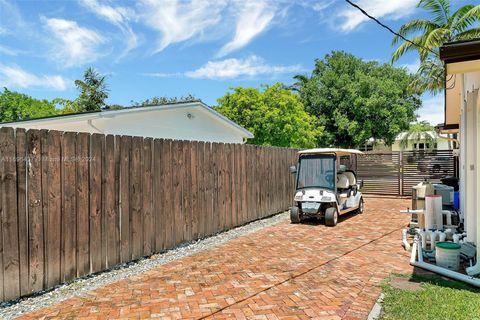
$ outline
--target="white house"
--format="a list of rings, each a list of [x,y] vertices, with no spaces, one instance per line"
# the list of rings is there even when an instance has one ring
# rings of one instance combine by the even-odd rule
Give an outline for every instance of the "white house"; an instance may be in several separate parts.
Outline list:
[[[387,146],[382,140],[375,140],[372,138],[367,141],[360,149],[363,151],[382,151],[386,152],[393,151],[411,151],[434,150],[450,150],[457,149],[458,147],[455,139],[449,139],[436,133],[435,131],[429,131],[416,134],[409,134],[407,145],[402,145],[402,142],[405,138],[408,132],[402,132],[396,136],[395,140],[391,146]],[[434,145],[430,145],[432,138],[434,141]],[[426,139],[426,135],[430,135],[430,139]]]
[[[392,151],[413,151],[432,150],[430,149],[439,150],[450,150],[458,148],[457,147],[455,142],[439,135],[434,131],[428,131],[415,134],[410,134],[408,137],[408,143],[406,146],[402,146],[402,142],[405,138],[408,133],[406,132],[402,132],[396,137],[395,141],[392,146]],[[430,145],[429,139],[433,139],[435,145]],[[431,138],[427,139],[426,134]]]
[[[445,123],[441,129],[445,133],[459,133],[460,147],[460,209],[464,216],[467,235],[467,240],[476,244],[477,248],[477,264],[466,271],[471,275],[480,274],[480,101],[479,97],[480,83],[480,39],[448,43],[440,48],[440,57],[444,62],[446,67],[445,114]]]
[[[230,143],[243,143],[254,135],[247,130],[216,111],[202,102],[177,103],[165,105],[144,107],[134,107],[118,110],[112,110],[57,116],[14,122],[0,123],[1,126],[15,127],[29,129],[49,129],[54,130],[136,136],[182,140],[189,140]]]

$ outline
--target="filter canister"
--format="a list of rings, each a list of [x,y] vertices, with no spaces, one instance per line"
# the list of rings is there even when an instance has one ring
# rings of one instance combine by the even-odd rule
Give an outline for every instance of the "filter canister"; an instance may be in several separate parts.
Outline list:
[[[443,229],[443,223],[442,202],[442,197],[439,195],[426,195],[425,200],[425,229]]]

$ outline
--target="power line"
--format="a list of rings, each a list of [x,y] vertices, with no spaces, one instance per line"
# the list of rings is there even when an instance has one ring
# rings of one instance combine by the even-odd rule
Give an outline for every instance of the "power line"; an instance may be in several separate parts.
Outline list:
[[[391,29],[390,27],[384,24],[376,18],[367,13],[365,10],[356,4],[349,0],[345,0],[346,2],[360,11],[366,16],[370,19],[374,21],[381,26],[386,29],[393,34],[399,37],[405,41],[419,48],[421,48],[428,51],[432,53],[436,56],[439,54],[432,50],[414,42],[405,37]]]

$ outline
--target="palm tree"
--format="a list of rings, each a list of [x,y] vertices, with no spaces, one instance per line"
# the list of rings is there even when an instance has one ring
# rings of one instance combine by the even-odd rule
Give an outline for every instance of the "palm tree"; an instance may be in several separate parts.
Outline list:
[[[78,111],[95,111],[99,110],[106,105],[105,101],[108,97],[108,89],[106,83],[106,76],[100,75],[97,71],[90,67],[84,73],[84,80],[75,80],[75,85],[80,91],[80,95],[76,101],[80,110]]]
[[[307,85],[311,78],[307,75],[303,74],[299,74],[292,77],[297,81],[287,88],[288,89],[292,89],[290,90],[298,92]]]
[[[438,53],[439,47],[448,42],[460,40],[468,40],[480,37],[480,28],[477,23],[480,21],[480,5],[465,5],[452,13],[450,6],[450,0],[420,0],[417,6],[427,11],[430,15],[432,19],[416,19],[408,22],[400,27],[398,34],[411,40],[411,42],[403,41],[395,51],[392,56],[392,62],[396,61],[408,52],[413,51],[417,51],[420,59],[421,65],[417,73],[418,79],[412,83],[412,87],[417,90],[424,91],[429,91],[435,94],[445,88],[444,72],[443,65],[439,58]],[[392,41],[392,45],[397,45],[403,40],[400,36],[395,35]]]
[[[421,142],[426,144],[424,145],[429,147],[425,148],[430,150],[434,148],[437,141],[437,136],[433,128],[428,122],[422,121],[415,123],[411,124],[408,130],[402,134],[400,142],[400,148],[404,149],[408,148],[410,142],[417,143]]]
[[[418,51],[421,62],[425,61],[432,51],[437,53],[439,48],[444,43],[459,40],[467,40],[480,37],[480,28],[476,26],[476,22],[480,22],[480,5],[464,5],[452,14],[450,8],[450,0],[420,0],[417,6],[429,12],[432,18],[431,20],[423,19],[415,19],[401,26],[397,33],[409,39],[417,45],[404,41],[396,50],[392,56],[392,62],[396,61],[407,52],[412,51]],[[402,40],[399,36],[395,35],[392,41],[393,46],[397,44]]]
[[[428,58],[420,64],[419,68],[417,71],[415,78],[410,85],[410,88],[415,92],[421,94],[426,91],[430,92],[435,95],[441,92],[445,89],[445,80],[444,67],[442,62],[440,59],[431,57],[433,58]]]

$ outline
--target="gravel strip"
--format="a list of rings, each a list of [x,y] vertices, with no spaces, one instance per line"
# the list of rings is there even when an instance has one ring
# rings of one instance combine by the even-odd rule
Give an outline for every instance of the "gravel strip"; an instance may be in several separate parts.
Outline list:
[[[210,237],[185,244],[181,246],[160,254],[155,254],[150,257],[133,262],[125,263],[114,268],[95,275],[90,275],[56,287],[53,289],[41,292],[31,297],[23,298],[10,302],[0,304],[0,319],[12,319],[21,315],[27,313],[52,305],[76,296],[81,296],[90,291],[109,284],[144,272],[172,261],[177,260],[196,253],[213,248],[233,239],[250,234],[267,227],[288,219],[288,213],[284,212],[264,219],[255,221],[245,225]]]

